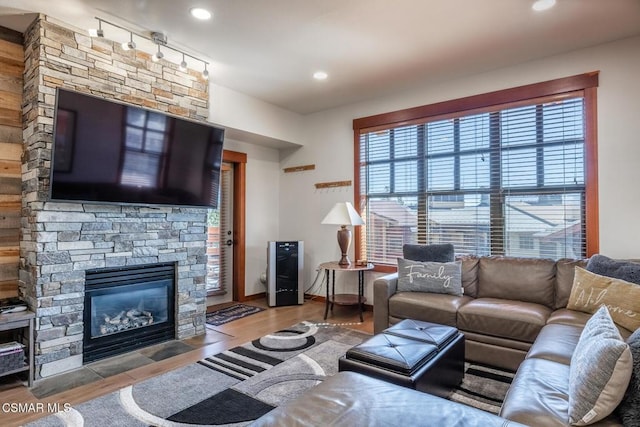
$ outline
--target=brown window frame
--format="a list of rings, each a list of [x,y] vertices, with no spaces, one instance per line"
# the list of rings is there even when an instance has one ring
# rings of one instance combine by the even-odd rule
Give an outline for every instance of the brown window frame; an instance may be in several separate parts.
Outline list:
[[[358,210],[365,196],[361,194],[360,183],[360,135],[368,131],[406,125],[440,117],[467,114],[475,110],[482,110],[499,105],[504,106],[525,102],[532,99],[578,92],[583,92],[585,111],[585,205],[586,251],[588,257],[599,252],[598,182],[597,153],[597,89],[599,82],[599,71],[586,73],[527,85],[416,107],[361,118],[353,119],[354,141],[354,205]],[[357,259],[365,259],[361,246],[361,227],[355,227],[355,250]],[[382,272],[396,272],[396,266],[377,264],[374,270]]]

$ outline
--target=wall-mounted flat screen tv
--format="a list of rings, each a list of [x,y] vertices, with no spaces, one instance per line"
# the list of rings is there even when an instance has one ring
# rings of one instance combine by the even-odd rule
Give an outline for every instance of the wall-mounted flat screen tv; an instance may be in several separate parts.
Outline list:
[[[127,204],[185,206],[216,208],[218,203],[219,183],[223,146],[224,129],[206,123],[193,121],[138,107],[58,88],[54,122],[54,134],[50,188],[51,200],[122,203]]]

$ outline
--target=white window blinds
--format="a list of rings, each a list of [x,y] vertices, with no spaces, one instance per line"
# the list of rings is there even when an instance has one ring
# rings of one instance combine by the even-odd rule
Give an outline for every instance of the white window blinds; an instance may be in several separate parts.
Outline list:
[[[456,253],[554,258],[579,258],[585,256],[585,102],[581,91],[560,97],[548,97],[477,110],[467,114],[452,114],[387,128],[363,131],[359,138],[359,177],[360,209],[366,224],[360,232],[360,257],[378,264],[395,264],[404,243],[454,243]]]

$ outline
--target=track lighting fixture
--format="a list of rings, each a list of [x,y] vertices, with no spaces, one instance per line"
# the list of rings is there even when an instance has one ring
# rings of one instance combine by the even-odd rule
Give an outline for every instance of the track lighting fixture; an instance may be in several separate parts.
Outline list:
[[[136,49],[137,45],[133,40],[134,35],[139,38],[148,40],[157,45],[157,50],[152,56],[152,61],[157,62],[165,56],[161,50],[161,46],[182,55],[182,60],[179,64],[178,69],[186,73],[188,65],[186,61],[186,56],[200,62],[205,66],[201,76],[205,79],[209,79],[209,73],[208,68],[209,62],[184,52],[167,44],[167,36],[160,32],[148,32],[144,34],[139,33],[102,19],[95,17],[98,22],[98,29],[90,29],[89,34],[93,37],[104,37],[104,32],[102,28],[102,22],[111,26],[125,31],[129,33],[129,41],[121,43],[122,49],[126,51]]]
[[[121,46],[123,50],[128,51],[128,50],[132,50],[136,48],[136,45],[134,41],[133,40],[133,33],[130,32],[130,41],[128,42],[123,42]]]

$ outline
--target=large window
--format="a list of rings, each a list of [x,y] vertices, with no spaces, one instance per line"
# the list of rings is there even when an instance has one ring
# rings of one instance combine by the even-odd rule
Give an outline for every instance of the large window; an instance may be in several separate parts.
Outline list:
[[[597,196],[595,185],[595,88],[598,74],[590,74],[433,105],[355,120],[356,144],[356,197],[366,225],[359,230],[358,257],[380,265],[395,265],[405,243],[453,243],[458,254],[503,255],[551,258],[581,258],[597,248],[597,218],[593,218]]]

